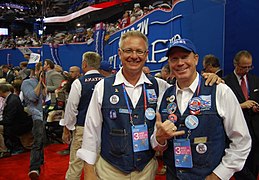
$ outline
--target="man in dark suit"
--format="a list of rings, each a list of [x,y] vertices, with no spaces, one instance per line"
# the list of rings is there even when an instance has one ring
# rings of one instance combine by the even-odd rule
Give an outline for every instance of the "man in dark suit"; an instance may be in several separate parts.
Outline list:
[[[220,67],[219,59],[215,56],[211,54],[207,54],[209,55],[204,56],[203,61],[203,68],[204,66],[203,72],[210,73],[214,73],[220,77],[224,76],[223,75],[223,71]]]
[[[10,85],[15,78],[14,72],[12,71],[8,65],[3,65],[2,68],[4,75],[5,80],[6,78],[6,82],[10,83]]]
[[[247,51],[243,50],[236,54],[233,62],[235,67],[234,72],[226,76],[224,79],[227,85],[232,89],[236,96],[239,102],[244,114],[252,139],[252,148],[245,165],[242,171],[235,174],[236,180],[243,179],[252,179],[256,180],[258,174],[259,168],[259,130],[258,132],[259,124],[259,78],[249,73],[250,70],[253,69],[252,62],[252,55]]]
[[[0,96],[4,98],[5,98],[5,103],[3,113],[3,119],[0,123],[4,126],[4,138],[5,144],[9,151],[13,154],[15,154],[23,151],[23,147],[19,138],[19,136],[20,136],[32,130],[32,119],[28,117],[27,113],[24,111],[24,107],[22,105],[21,101],[17,95],[11,93],[9,88],[7,84],[0,84]]]

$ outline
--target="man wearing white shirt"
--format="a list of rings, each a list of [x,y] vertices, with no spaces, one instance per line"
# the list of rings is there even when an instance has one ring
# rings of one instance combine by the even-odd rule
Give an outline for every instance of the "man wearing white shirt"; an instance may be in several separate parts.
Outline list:
[[[96,84],[86,117],[82,147],[76,155],[85,161],[85,179],[89,180],[102,179],[108,179],[119,180],[123,179],[128,180],[132,179],[145,180],[155,179],[157,167],[157,162],[154,157],[155,153],[151,146],[150,137],[152,135],[155,123],[155,113],[157,105],[158,95],[163,93],[170,85],[163,80],[148,76],[143,73],[142,69],[145,64],[148,54],[148,41],[146,36],[138,31],[130,31],[123,34],[120,39],[118,52],[123,68],[114,76],[108,77]],[[100,159],[97,158],[100,150]],[[217,78],[211,81],[215,82]]]
[[[109,77],[102,80],[97,84],[92,97],[86,117],[82,147],[76,154],[85,161],[85,179],[93,180],[98,178],[101,179],[111,179],[115,180],[128,179],[132,179],[147,180],[154,179],[157,167],[157,163],[154,157],[155,152],[152,149],[149,140],[154,128],[155,120],[155,115],[158,93],[161,93],[170,86],[164,80],[157,80],[152,77],[148,77],[141,71],[144,65],[148,54],[148,44],[146,36],[138,31],[129,31],[122,35],[119,45],[119,54],[123,68],[114,76]],[[96,174],[93,168],[96,162]],[[99,160],[97,157],[99,154],[101,148]]]
[[[204,85],[204,80],[195,69],[198,63],[198,55],[194,45],[189,39],[182,39],[172,42],[167,52],[169,66],[174,73],[176,80],[176,85],[169,88],[164,94],[158,111],[162,114],[157,116],[156,129],[151,139],[157,144],[152,147],[158,149],[164,149],[164,159],[167,166],[167,179],[204,179],[208,180],[215,179],[230,179],[234,173],[241,170],[249,153],[251,146],[251,139],[243,114],[236,97],[230,88],[224,84],[215,85],[210,87]]]
[[[82,61],[82,68],[85,73],[84,76],[77,79],[72,83],[71,90],[69,94],[65,111],[64,119],[59,123],[64,126],[63,134],[62,138],[64,142],[69,144],[71,138],[70,131],[73,131],[73,136],[70,149],[70,154],[69,167],[66,174],[66,179],[80,179],[84,164],[82,160],[76,157],[76,152],[80,147],[81,149],[85,119],[86,114],[93,91],[97,82],[104,78],[98,71],[100,64],[101,59],[100,55],[94,52],[87,52],[83,54]]]

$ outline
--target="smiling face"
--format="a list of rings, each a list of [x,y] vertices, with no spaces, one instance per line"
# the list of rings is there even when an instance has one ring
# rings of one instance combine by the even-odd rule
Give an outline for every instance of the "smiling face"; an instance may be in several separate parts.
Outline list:
[[[179,47],[175,47],[170,51],[168,59],[168,63],[171,69],[177,80],[178,84],[181,87],[179,88],[189,87],[195,79],[196,77],[196,67],[198,63],[198,55],[188,51],[184,49]]]
[[[127,36],[122,42],[118,53],[122,63],[123,69],[123,74],[126,78],[131,76],[132,75],[137,76],[135,75],[139,75],[140,76],[142,72],[142,69],[144,65],[148,55],[148,52],[147,45],[144,39],[140,37],[136,36]]]

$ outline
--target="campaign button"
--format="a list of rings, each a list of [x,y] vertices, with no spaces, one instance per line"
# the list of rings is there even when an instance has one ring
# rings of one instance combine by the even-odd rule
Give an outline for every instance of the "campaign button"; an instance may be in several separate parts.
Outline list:
[[[175,95],[171,95],[173,96],[170,96],[168,100],[169,102],[173,102],[175,99]]]
[[[145,117],[149,120],[153,120],[155,117],[155,110],[152,108],[147,108],[145,112]]]
[[[199,120],[196,116],[192,115],[188,115],[185,120],[185,126],[190,129],[194,129],[198,126],[199,122]]]
[[[207,146],[203,143],[199,143],[196,147],[196,151],[200,154],[204,154],[207,150]]]
[[[175,112],[177,108],[177,104],[174,102],[170,103],[167,105],[167,113],[170,114],[174,113]]]
[[[201,109],[201,101],[202,101],[200,97],[194,97],[189,101],[189,105],[188,103],[189,107],[189,109],[193,111],[196,111]]]
[[[114,120],[115,119],[117,118],[117,114],[115,110],[111,110],[110,113],[110,119]]]
[[[171,122],[175,123],[177,120],[177,116],[174,114],[170,114],[169,116],[168,114],[168,118]]]
[[[110,102],[115,105],[116,104],[119,102],[119,96],[115,95],[112,95],[110,98]]]

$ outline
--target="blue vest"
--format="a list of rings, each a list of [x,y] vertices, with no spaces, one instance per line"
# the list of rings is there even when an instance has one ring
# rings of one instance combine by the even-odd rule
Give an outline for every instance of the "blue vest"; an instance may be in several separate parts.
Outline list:
[[[92,95],[95,85],[102,79],[105,77],[100,74],[96,73],[92,74],[90,74],[82,76],[83,77],[78,78],[81,84],[82,88],[81,92],[81,96],[80,101],[78,107],[78,112],[76,125],[80,126],[84,126],[85,120],[85,118],[87,111]]]
[[[101,156],[108,162],[113,166],[125,173],[130,173],[134,171],[139,171],[143,170],[148,163],[154,156],[155,153],[152,148],[149,140],[149,149],[145,151],[137,152],[133,153],[132,137],[132,133],[130,120],[125,98],[123,93],[123,89],[122,85],[113,85],[116,76],[112,76],[104,79],[104,94],[102,106],[103,123],[102,126]],[[133,107],[129,97],[128,99],[130,108],[132,111],[132,116],[134,125],[144,124],[145,120],[144,104],[144,93],[142,93],[138,102],[135,109]],[[154,89],[158,98],[158,86],[157,81],[153,78],[148,77],[153,84],[145,84],[146,90],[150,89]],[[146,123],[148,127],[148,138],[150,139],[154,129],[155,122],[155,118],[152,120],[146,120]],[[147,101],[147,108],[152,108],[156,110],[157,103],[151,103]],[[111,97],[115,95],[118,97],[118,102],[112,103]]]
[[[167,173],[167,179],[176,179],[189,180],[205,179],[206,176],[212,173],[212,172],[219,164],[221,160],[224,155],[224,151],[226,147],[226,136],[223,124],[223,120],[218,114],[216,108],[216,100],[215,96],[216,92],[216,85],[212,86],[205,86],[203,77],[201,80],[199,95],[204,97],[201,99],[210,99],[206,104],[206,108],[204,108],[197,116],[199,120],[199,125],[195,129],[191,130],[191,133],[189,137],[191,145],[192,158],[193,162],[193,168],[176,168],[175,165],[174,155],[173,140],[168,140],[168,149],[164,153],[164,161],[168,168]],[[170,102],[168,97],[175,95],[176,96],[176,87],[172,85],[165,93],[159,110],[162,116],[162,121],[168,120],[167,106]],[[175,114],[177,115],[178,119],[175,124],[179,130],[185,130],[185,135],[175,137],[178,139],[183,138],[187,138],[188,132],[189,129],[185,126],[185,119],[190,113],[189,105],[186,110],[182,116],[177,108]],[[197,140],[198,137],[207,138],[206,142],[203,142],[207,148],[207,151],[202,153],[199,150],[197,146],[199,143]],[[197,96],[197,88],[195,93],[194,93],[193,97]],[[174,103],[175,101],[177,105],[177,101],[175,97]],[[208,103],[211,102],[211,105]]]

